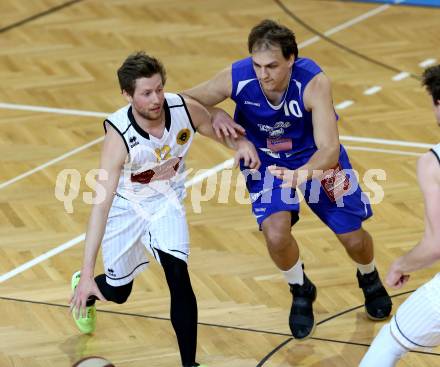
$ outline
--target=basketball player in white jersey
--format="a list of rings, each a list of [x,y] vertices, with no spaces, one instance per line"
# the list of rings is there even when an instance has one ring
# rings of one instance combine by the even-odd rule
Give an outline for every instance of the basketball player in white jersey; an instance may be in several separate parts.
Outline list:
[[[73,274],[71,308],[74,319],[81,332],[90,333],[94,331],[96,323],[95,299],[112,301],[120,304],[126,301],[131,291],[134,279],[148,264],[145,247],[163,267],[171,296],[171,321],[177,337],[182,365],[186,367],[200,366],[195,362],[197,335],[197,304],[188,273],[189,238],[187,222],[182,201],[185,195],[184,180],[184,160],[196,131],[223,143],[215,134],[212,127],[212,119],[223,111],[214,109],[210,112],[196,101],[182,97],[178,94],[164,93],[165,69],[159,60],[140,52],[128,57],[118,71],[119,83],[123,94],[129,104],[109,116],[104,122],[105,136],[101,158],[101,174],[97,183],[105,189],[105,199],[93,206],[87,230],[82,271]],[[253,168],[259,167],[258,156],[253,145],[244,137],[224,143],[236,150],[236,161],[242,159]],[[105,273],[94,277],[94,271],[97,254],[101,243]]]
[[[399,308],[389,323],[382,327],[360,364],[361,367],[390,367],[395,366],[399,359],[410,350],[427,350],[440,345],[440,273],[437,273],[433,278],[415,291]],[[440,145],[439,143],[419,159],[417,167],[417,176],[424,197],[425,207],[425,229],[423,237],[413,249],[392,263],[386,281],[389,286],[397,289],[402,287],[408,280],[411,272],[428,267],[440,259]],[[432,97],[435,114],[438,123],[440,126],[440,65],[426,69],[423,75],[423,83]]]

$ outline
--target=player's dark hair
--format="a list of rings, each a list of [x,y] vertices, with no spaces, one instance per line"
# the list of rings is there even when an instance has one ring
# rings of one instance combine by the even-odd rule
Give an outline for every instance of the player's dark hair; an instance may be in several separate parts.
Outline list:
[[[422,76],[422,85],[424,85],[432,97],[435,105],[439,104],[440,96],[440,65],[436,65],[438,66],[433,66],[425,70]]]
[[[129,55],[118,70],[117,73],[121,91],[126,91],[129,95],[133,96],[136,85],[136,80],[143,77],[148,78],[158,73],[161,75],[163,85],[165,85],[166,79],[166,71],[162,63],[157,59],[148,55],[141,51]]]
[[[298,48],[294,33],[288,28],[272,20],[266,19],[253,27],[248,37],[248,46],[249,54],[256,50],[266,49],[274,46],[281,48],[284,58],[288,59],[293,54],[296,60],[298,56]]]

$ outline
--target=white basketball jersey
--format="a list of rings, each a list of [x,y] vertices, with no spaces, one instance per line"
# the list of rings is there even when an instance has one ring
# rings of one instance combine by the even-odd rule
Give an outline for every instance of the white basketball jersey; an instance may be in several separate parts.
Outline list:
[[[440,164],[440,143],[436,145],[430,150],[435,154],[435,155],[437,158]]]
[[[184,178],[185,167],[184,160],[192,141],[195,131],[192,121],[183,98],[177,94],[165,93],[164,111],[165,115],[165,128],[162,138],[157,138],[150,135],[137,124],[132,112],[132,108],[130,104],[113,113],[105,120],[104,129],[106,122],[117,130],[123,139],[128,152],[128,157],[121,172],[116,194],[129,200],[139,202],[156,200],[160,198],[176,198],[180,201],[185,197]]]

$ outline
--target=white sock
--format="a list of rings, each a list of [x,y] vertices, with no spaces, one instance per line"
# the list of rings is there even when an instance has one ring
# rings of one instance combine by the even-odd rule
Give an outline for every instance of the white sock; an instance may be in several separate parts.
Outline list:
[[[399,344],[392,335],[390,325],[389,323],[382,327],[378,334],[373,341],[370,347],[360,363],[359,367],[374,367],[378,366],[383,367],[394,367],[399,359],[409,351]]]
[[[374,259],[368,264],[362,264],[356,263],[357,267],[362,275],[368,274],[374,271],[375,269],[375,263]]]
[[[303,285],[304,283],[304,275],[302,267],[302,263],[300,259],[298,259],[297,263],[290,269],[286,271],[282,271],[283,274],[285,278],[289,284],[296,284]]]

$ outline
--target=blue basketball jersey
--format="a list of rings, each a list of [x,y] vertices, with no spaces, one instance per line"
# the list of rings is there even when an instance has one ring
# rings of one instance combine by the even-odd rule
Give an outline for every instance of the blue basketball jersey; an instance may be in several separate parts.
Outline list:
[[[312,114],[305,109],[303,98],[304,90],[311,79],[323,70],[313,61],[307,58],[299,58],[295,60],[289,83],[281,103],[275,106],[267,99],[258,80],[252,64],[252,58],[250,57],[237,61],[232,66],[232,92],[231,97],[236,104],[234,120],[246,129],[247,138],[258,148],[274,158],[293,159],[309,157],[317,150],[313,135]]]
[[[246,136],[259,150],[261,165],[258,172],[249,171],[241,161],[241,168],[246,178],[246,183],[251,199],[253,212],[260,226],[267,217],[279,211],[292,211],[292,225],[298,217],[299,205],[296,189],[282,189],[280,186],[283,181],[269,174],[268,166],[276,164],[294,170],[304,165],[317,150],[313,134],[312,113],[305,110],[303,99],[304,91],[309,82],[323,70],[313,61],[306,58],[298,58],[294,63],[288,86],[279,105],[275,106],[267,100],[254,70],[251,57],[235,62],[232,66],[232,99],[236,102],[235,120],[246,129]],[[341,144],[338,166],[334,167],[334,175],[327,180],[310,180],[298,189],[302,190],[307,203],[314,213],[334,232],[338,234],[348,233],[359,229],[363,221],[372,215],[371,207],[368,199],[362,191],[355,175],[351,174],[352,168],[346,151]],[[334,187],[335,181],[344,183]],[[316,190],[312,196],[312,186]]]

